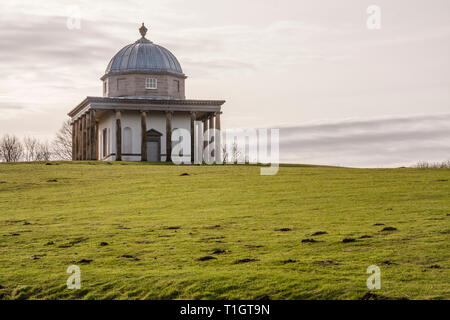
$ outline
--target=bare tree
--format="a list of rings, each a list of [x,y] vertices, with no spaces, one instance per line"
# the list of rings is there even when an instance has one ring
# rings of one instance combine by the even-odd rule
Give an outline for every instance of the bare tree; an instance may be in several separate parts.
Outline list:
[[[47,161],[51,159],[52,155],[52,151],[49,142],[42,142],[35,138],[30,137],[26,137],[23,144],[24,146],[24,153],[23,151],[25,161]]]
[[[25,137],[24,140],[24,157],[25,161],[29,162],[32,161],[36,161],[36,154],[39,142],[36,138],[29,137]]]
[[[448,161],[438,162],[432,162],[420,161],[413,167],[422,169],[433,168],[450,168],[450,160],[446,160]]]
[[[221,154],[222,158],[222,164],[226,165],[228,158],[228,152],[226,144],[222,144],[221,148],[222,152]]]
[[[1,159],[6,162],[16,162],[20,160],[22,156],[23,152],[23,147],[20,141],[16,136],[12,135],[4,135],[0,140],[0,159]]]
[[[221,147],[223,164],[230,163],[237,163],[241,155],[241,151],[236,141],[232,141],[234,142],[230,145],[226,143],[223,143]]]
[[[52,155],[52,151],[49,143],[47,141],[45,142],[40,142],[37,144],[35,158],[34,160],[37,161],[47,161],[51,159]]]
[[[233,163],[237,163],[241,154],[241,150],[239,148],[238,144],[234,141],[232,145],[231,146],[231,151],[230,149],[231,157],[231,162]]]
[[[53,153],[56,158],[63,160],[72,160],[72,129],[71,120],[69,119],[64,122],[62,126],[56,134],[56,136],[52,144]]]

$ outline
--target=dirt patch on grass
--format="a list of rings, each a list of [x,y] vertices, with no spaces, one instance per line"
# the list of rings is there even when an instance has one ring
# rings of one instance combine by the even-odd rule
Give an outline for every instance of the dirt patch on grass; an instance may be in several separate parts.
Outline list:
[[[68,242],[67,244],[59,245],[58,248],[68,248],[80,243],[84,242],[88,240],[88,238],[84,238],[80,237],[81,238],[75,238],[75,239]],[[49,245],[48,243],[47,245]],[[53,245],[53,242],[52,243]]]
[[[218,236],[214,237],[210,237],[201,239],[204,241],[217,240],[223,239],[226,237],[222,236]]]
[[[358,238],[360,239],[365,239],[372,238],[372,236],[368,235],[363,235]]]
[[[386,227],[381,230],[382,232],[391,231],[397,231],[397,228],[393,227]]]
[[[87,238],[79,237],[81,238],[76,238],[73,240],[68,243],[72,245],[73,245],[84,242],[88,240],[88,238]]]
[[[37,260],[41,258],[46,256],[46,254],[36,254],[38,255],[33,255],[32,258],[32,260]]]
[[[134,243],[139,244],[149,244],[153,242],[148,240],[147,240],[143,240],[141,241],[137,241]]]
[[[100,242],[101,243],[98,245],[102,246],[106,246],[110,244],[106,242]]]
[[[51,179],[47,180],[47,182],[58,182],[58,180],[56,179]]]
[[[341,241],[344,243],[351,243],[356,242],[356,239],[352,238],[345,238]]]
[[[221,227],[221,225],[215,225],[211,226],[205,226],[204,229],[216,229]]]
[[[291,259],[287,259],[289,260],[283,260],[282,263],[284,264],[295,263],[298,261]]]
[[[82,259],[76,262],[78,264],[89,264],[94,260],[90,259]]]
[[[169,230],[177,230],[181,228],[181,226],[168,226],[170,227],[165,227],[162,229]]]
[[[292,231],[292,229],[288,228],[278,228],[280,229],[275,229],[275,231],[285,232]]]
[[[244,247],[248,248],[249,249],[263,248],[265,246],[261,245],[245,245]]]
[[[392,298],[376,294],[371,292],[368,292],[364,294],[364,296],[359,299],[361,300],[392,300]]]
[[[336,266],[340,264],[332,260],[322,260],[320,261],[316,261],[312,263],[322,266]]]
[[[44,244],[45,246],[54,245],[54,242],[52,241],[50,241]]]
[[[382,226],[386,224],[383,223],[377,223],[373,224],[373,226]]]
[[[233,264],[238,264],[247,263],[259,261],[256,259],[246,258],[244,259],[240,259],[235,261]]]
[[[382,264],[385,265],[397,265],[397,263],[387,260],[385,261],[383,261]]]
[[[140,261],[140,259],[132,255],[126,254],[125,254],[120,257],[126,258],[132,261]]]
[[[313,236],[317,236],[327,234],[327,232],[323,231],[316,231],[318,232],[314,232],[314,233],[310,235]]]
[[[200,257],[195,260],[198,261],[206,261],[218,259],[212,256],[202,256],[204,257]]]
[[[181,173],[180,176],[188,176],[191,174],[187,173]]]
[[[4,234],[3,236],[20,236],[20,234],[18,233],[12,233],[8,234]]]
[[[311,238],[308,238],[306,239],[301,240],[302,243],[316,243],[321,242]]]
[[[223,249],[215,249],[210,253],[213,254],[223,254],[227,253],[227,251]]]
[[[434,269],[441,269],[443,268],[439,265],[435,264],[430,266],[427,268]]]

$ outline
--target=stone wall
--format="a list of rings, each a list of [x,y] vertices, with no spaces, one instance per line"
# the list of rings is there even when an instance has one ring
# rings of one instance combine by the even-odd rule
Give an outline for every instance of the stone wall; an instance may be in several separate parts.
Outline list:
[[[134,111],[123,111],[121,115],[122,141],[122,161],[141,161],[141,136],[142,132],[140,112]],[[116,145],[115,130],[115,116],[113,111],[103,114],[98,123],[99,131],[98,141],[99,145],[99,160],[106,160],[111,161],[115,160]],[[147,119],[146,123],[147,131],[153,129],[161,133],[161,161],[166,161],[166,116],[164,112],[160,111],[151,111],[147,113]],[[190,129],[190,116],[189,112],[174,112],[172,120],[172,129],[182,128],[189,131]],[[106,157],[103,156],[103,147],[102,145],[104,128],[107,133],[107,152],[105,152]],[[131,146],[126,146],[127,140],[125,137],[126,128],[130,129],[131,135]],[[190,161],[190,150],[184,150],[186,161]],[[126,153],[127,149],[131,153]]]
[[[111,75],[104,80],[104,89],[103,96],[108,97],[140,96],[168,97],[178,99],[185,99],[185,78],[166,74],[141,74],[129,74]],[[145,78],[157,78],[157,89],[145,89]],[[178,87],[178,82],[179,84],[179,90]]]

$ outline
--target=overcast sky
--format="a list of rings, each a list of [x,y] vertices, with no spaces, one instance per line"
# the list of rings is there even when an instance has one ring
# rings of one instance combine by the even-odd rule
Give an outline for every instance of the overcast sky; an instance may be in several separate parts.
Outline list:
[[[281,157],[282,161],[367,167],[381,167],[409,165],[420,160],[436,161],[450,159],[450,2],[446,0],[339,0],[293,1],[229,0],[62,1],[18,1],[0,1],[0,134],[13,133],[21,136],[30,135],[45,139],[51,138],[71,109],[87,96],[102,96],[101,78],[111,57],[124,46],[138,39],[140,22],[145,22],[149,30],[147,38],[169,49],[178,59],[187,77],[186,98],[228,100],[223,108],[223,128],[281,127]],[[381,10],[381,30],[369,30],[366,26],[368,5],[377,4]],[[68,17],[79,10],[81,14],[80,29],[67,27]]]

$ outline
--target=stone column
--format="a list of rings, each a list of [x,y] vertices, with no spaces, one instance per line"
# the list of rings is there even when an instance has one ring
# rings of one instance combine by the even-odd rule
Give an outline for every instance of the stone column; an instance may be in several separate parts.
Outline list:
[[[78,160],[76,158],[77,140],[77,122],[75,119],[72,123],[72,161]]]
[[[90,160],[98,160],[96,152],[98,143],[98,138],[96,126],[96,120],[95,118],[96,114],[95,110],[91,110],[90,113]]]
[[[82,121],[82,132],[81,130],[82,137],[82,141],[81,160],[86,160],[86,114],[83,114],[81,119]]]
[[[99,133],[99,128],[98,121],[96,121],[95,130],[95,142],[96,140],[95,146],[96,150],[95,151],[96,156],[96,160],[98,160],[100,159],[99,154],[99,139],[98,141]]]
[[[83,129],[83,119],[81,115],[78,120],[79,124],[79,130],[78,134],[79,138],[78,149],[78,160],[82,160],[82,147],[83,141],[82,137]]]
[[[190,127],[191,151],[191,163],[194,164],[195,154],[196,150],[195,149],[195,128],[196,112],[190,112]]]
[[[166,111],[166,162],[170,162],[171,161],[172,143],[171,138],[172,140],[172,118],[173,112],[171,111]]]
[[[209,128],[210,130],[214,130],[214,114],[211,114],[209,120]],[[208,139],[208,144],[213,143],[211,142],[215,141],[215,135],[214,131],[210,131],[210,133]],[[214,158],[216,153],[214,152],[216,151],[211,150],[211,155],[214,160]]]
[[[77,129],[76,136],[76,160],[80,160],[81,141],[81,137],[80,133],[81,129],[81,121],[79,117],[76,121],[76,131]]]
[[[208,116],[204,116],[206,117],[203,120],[203,133],[202,140],[204,136],[206,131],[208,130]],[[206,147],[207,147],[208,143],[209,142],[205,140],[203,143],[202,158],[203,156],[203,152]]]
[[[209,118],[209,128],[210,130],[214,130],[214,114],[211,114]],[[211,131],[209,137],[209,142],[210,142],[214,141],[214,131]]]
[[[141,161],[147,161],[147,149],[146,136],[147,128],[146,124],[147,120],[147,114],[145,111],[141,111]]]
[[[215,159],[216,163],[222,163],[222,140],[220,121],[220,116],[221,112],[216,112],[215,115],[215,128],[217,131],[217,136],[215,136],[215,151],[216,149]]]
[[[83,136],[82,138],[83,132],[83,120],[82,116],[78,119],[79,123],[79,129],[78,133],[79,137],[79,141],[78,146],[79,146],[78,153],[78,160],[82,160],[83,140]]]
[[[116,111],[116,153],[115,151],[116,157],[116,161],[121,161],[122,159],[122,141],[121,122],[121,111]]]
[[[86,159],[84,160],[89,160],[91,159],[90,150],[90,144],[91,140],[90,136],[91,128],[90,129],[91,123],[91,116],[89,110],[88,113],[86,115]]]

